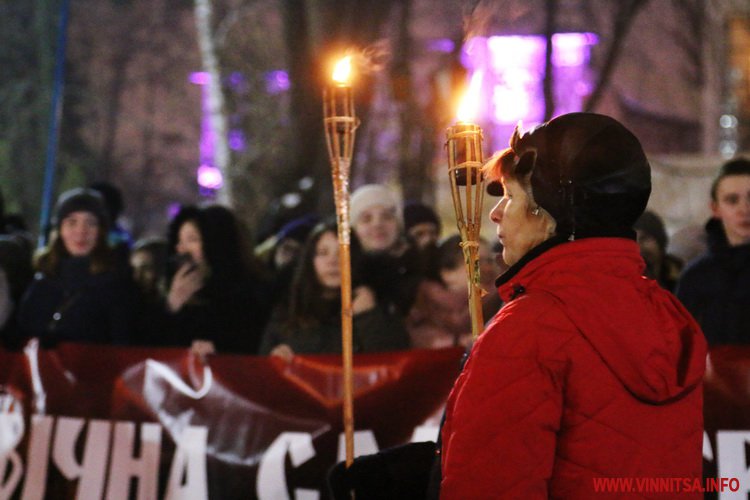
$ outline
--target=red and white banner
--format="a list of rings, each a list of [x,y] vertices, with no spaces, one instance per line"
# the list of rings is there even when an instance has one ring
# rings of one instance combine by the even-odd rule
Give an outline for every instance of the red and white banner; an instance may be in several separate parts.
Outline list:
[[[35,500],[58,498],[156,499],[249,499],[320,498],[328,468],[343,458],[341,356],[297,356],[290,365],[276,358],[211,354],[205,362],[185,349],[128,348],[69,344],[45,351],[32,343],[22,352],[0,351],[0,498]],[[355,356],[355,451],[358,456],[407,442],[435,440],[440,410],[458,373],[461,349],[414,351]]]
[[[342,381],[339,356],[299,356],[290,364],[274,358],[212,354],[205,362],[185,349],[127,348],[67,344],[46,351],[31,344],[22,352],[0,351],[0,499],[13,498],[32,500],[65,498],[150,499],[160,498],[181,499],[313,499],[323,497],[325,475],[329,467],[344,458],[341,405]],[[459,369],[460,349],[414,351],[355,356],[355,449],[357,456],[411,441],[435,440],[440,411]],[[705,436],[703,453],[706,477],[739,478],[744,499],[750,487],[750,347],[713,348],[709,357],[704,389]]]
[[[712,348],[708,357],[704,385],[704,437],[703,452],[705,477],[738,478],[740,485],[739,491],[722,493],[717,496],[722,499],[738,498],[747,499],[750,491],[750,457],[748,453],[750,449],[750,346],[722,346]]]

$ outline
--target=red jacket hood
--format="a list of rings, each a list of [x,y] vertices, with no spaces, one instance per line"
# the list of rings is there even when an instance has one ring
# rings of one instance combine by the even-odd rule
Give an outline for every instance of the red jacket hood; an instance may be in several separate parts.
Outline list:
[[[627,390],[640,399],[653,403],[665,402],[682,395],[701,381],[705,370],[706,342],[700,327],[677,299],[654,281],[641,276],[645,267],[636,242],[622,238],[588,238],[555,246],[527,263],[497,290],[506,302],[519,293],[547,292],[555,297],[562,309]]]

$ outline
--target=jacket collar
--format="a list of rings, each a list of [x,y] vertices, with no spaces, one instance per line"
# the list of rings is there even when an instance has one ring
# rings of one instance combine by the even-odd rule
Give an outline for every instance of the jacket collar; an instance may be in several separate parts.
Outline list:
[[[512,300],[526,291],[526,287],[533,283],[538,277],[545,275],[538,272],[542,267],[549,272],[549,266],[563,266],[566,271],[579,272],[575,267],[585,268],[588,264],[585,260],[603,252],[616,253],[637,259],[640,267],[644,266],[637,244],[629,238],[607,237],[584,238],[579,240],[571,241],[553,237],[534,248],[496,280],[496,285],[501,298],[506,302]],[[577,258],[575,263],[570,260],[571,255]],[[560,260],[564,260],[565,264],[559,264]]]

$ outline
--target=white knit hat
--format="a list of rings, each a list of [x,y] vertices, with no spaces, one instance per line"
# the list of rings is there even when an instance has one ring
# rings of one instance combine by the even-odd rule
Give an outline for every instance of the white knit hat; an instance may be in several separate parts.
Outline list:
[[[399,225],[403,225],[402,212],[402,208],[395,195],[390,189],[382,185],[376,184],[370,184],[359,187],[352,193],[350,201],[350,219],[352,224],[356,224],[357,220],[363,211],[373,206],[378,205],[395,208]]]

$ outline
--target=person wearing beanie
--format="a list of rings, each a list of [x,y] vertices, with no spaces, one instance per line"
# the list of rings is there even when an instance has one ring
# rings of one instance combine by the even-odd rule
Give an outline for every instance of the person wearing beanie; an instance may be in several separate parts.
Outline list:
[[[309,214],[294,219],[282,226],[275,236],[276,244],[274,248],[272,262],[273,269],[277,271],[292,266],[296,263],[302,248],[308,236],[312,230],[319,222],[319,218],[313,214]]]
[[[405,250],[406,245],[401,233],[402,229],[401,205],[391,190],[384,186],[376,184],[361,186],[352,193],[350,201],[350,219],[353,231],[360,243],[364,252],[371,253],[384,253],[398,254]]]
[[[495,281],[504,305],[476,340],[448,398],[437,458],[440,462],[439,489],[440,499],[490,498],[497,499],[596,498],[599,478],[679,477],[699,480],[702,476],[702,381],[705,369],[706,343],[698,324],[674,296],[642,275],[644,267],[632,226],[644,210],[650,194],[650,166],[637,138],[613,118],[588,112],[561,115],[526,133],[516,130],[507,149],[491,159],[482,170],[503,196],[490,212],[508,269]],[[702,499],[702,493],[685,493],[679,497]],[[387,492],[388,479],[378,481]],[[350,469],[356,475],[357,460]]]
[[[135,289],[130,277],[115,265],[115,259],[106,239],[109,220],[101,197],[96,191],[77,187],[61,194],[55,207],[52,235],[48,245],[35,260],[36,275],[20,304],[18,315],[19,329],[24,338],[38,337],[45,346],[65,341],[123,344],[130,342],[135,314]]]
[[[414,201],[405,203],[403,212],[405,232],[410,239],[418,249],[423,250],[437,245],[438,240],[440,236],[441,224],[437,215],[432,208],[422,203]]]
[[[706,252],[688,264],[678,281],[676,294],[702,326],[710,345],[733,344],[750,344],[750,258],[750,159],[740,157],[723,164],[712,183],[710,205],[712,216],[705,226],[708,248]]]
[[[427,270],[428,263],[408,240],[403,232],[403,218],[401,204],[392,191],[383,185],[371,184],[360,187],[352,193],[350,204],[350,217],[353,237],[356,246],[361,252],[353,253],[353,264],[361,269],[364,283],[374,290],[379,304],[390,314],[396,315],[401,319],[405,318],[414,302],[419,284]]]
[[[294,271],[308,236],[320,220],[317,215],[311,213],[291,220],[282,226],[277,233],[262,244],[256,247],[256,254],[267,269],[270,275],[270,283],[269,294],[273,306],[286,300],[293,277]]]
[[[133,245],[133,236],[120,224],[119,220],[124,208],[124,203],[122,194],[120,189],[111,183],[102,181],[98,181],[91,184],[89,188],[101,195],[110,223],[107,237],[109,245],[115,250],[117,257],[125,260],[129,259],[130,250]]]
[[[647,210],[639,218],[634,225],[641,254],[646,264],[645,275],[650,278],[655,279],[662,287],[671,292],[675,289],[676,283],[683,266],[682,261],[667,253],[668,236],[662,220],[656,213]]]

